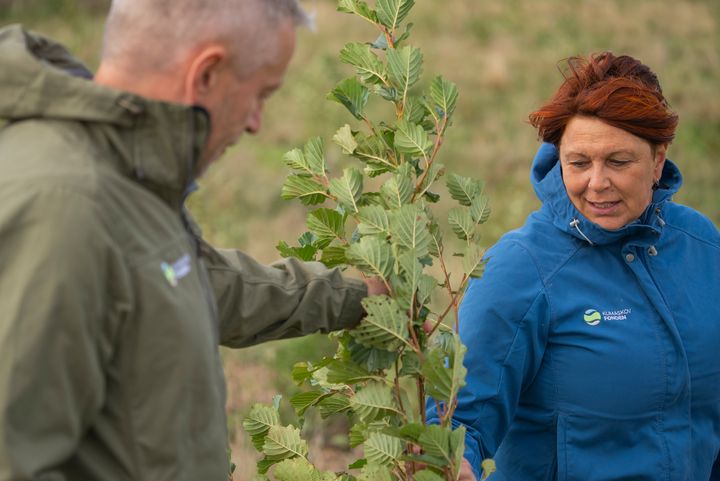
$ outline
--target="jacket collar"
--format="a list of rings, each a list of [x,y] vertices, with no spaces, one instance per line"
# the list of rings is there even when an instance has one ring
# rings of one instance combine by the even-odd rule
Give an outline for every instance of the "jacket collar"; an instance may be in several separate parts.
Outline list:
[[[678,168],[670,159],[666,159],[658,190],[654,191],[652,201],[639,219],[617,230],[608,230],[589,220],[578,211],[568,197],[562,178],[558,151],[554,145],[544,142],[536,154],[531,171],[531,180],[536,194],[543,204],[543,208],[552,218],[554,225],[565,232],[592,245],[604,245],[623,240],[634,240],[640,245],[651,245],[660,234],[665,223],[662,218],[662,209],[664,205],[680,187],[682,183],[682,177]]]
[[[46,38],[28,32],[18,25],[0,29],[0,117],[12,121],[31,119],[50,119],[82,121],[101,131],[117,155],[115,162],[120,170],[158,195],[176,209],[181,205],[186,191],[193,181],[195,165],[204,147],[209,131],[209,116],[204,109],[150,100],[130,93],[113,90],[89,81],[93,74],[63,47]]]

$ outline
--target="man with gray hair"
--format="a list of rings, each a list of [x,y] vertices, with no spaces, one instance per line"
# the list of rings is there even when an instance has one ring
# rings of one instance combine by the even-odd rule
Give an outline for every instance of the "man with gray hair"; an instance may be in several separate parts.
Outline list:
[[[260,128],[263,102],[281,83],[294,48],[295,27],[307,20],[295,0],[115,0],[109,15],[101,64],[95,77],[61,46],[14,25],[0,30],[0,118],[8,122],[0,131],[0,450],[0,481],[53,480],[124,480],[222,481],[228,473],[224,383],[218,346],[242,347],[268,340],[352,326],[362,317],[361,298],[385,291],[379,282],[346,279],[337,271],[292,259],[270,266],[260,265],[239,251],[215,249],[202,239],[182,205],[196,178],[245,132],[254,133]]]

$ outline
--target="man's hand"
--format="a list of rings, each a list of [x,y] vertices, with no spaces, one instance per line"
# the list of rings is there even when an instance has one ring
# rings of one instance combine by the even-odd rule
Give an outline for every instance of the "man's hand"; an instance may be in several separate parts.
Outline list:
[[[385,283],[380,277],[371,277],[363,279],[367,287],[368,296],[381,295],[385,294],[386,296],[389,292]]]
[[[473,472],[470,464],[467,459],[463,459],[462,462],[458,479],[458,481],[477,481],[477,480]]]

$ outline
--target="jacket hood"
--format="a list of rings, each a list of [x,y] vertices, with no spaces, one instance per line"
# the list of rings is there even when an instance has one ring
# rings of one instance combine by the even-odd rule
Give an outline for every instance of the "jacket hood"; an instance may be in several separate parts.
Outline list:
[[[44,37],[28,32],[17,24],[0,30],[0,118],[13,122],[32,119],[65,120],[85,122],[101,129],[118,155],[119,168],[176,207],[182,200],[184,192],[192,182],[196,163],[204,147],[209,128],[209,117],[205,109],[150,100],[131,93],[114,90],[92,82],[92,73],[62,46]]]
[[[663,204],[671,199],[672,195],[677,192],[682,184],[682,177],[678,168],[670,159],[666,159],[660,181],[660,187],[654,191],[652,201],[640,218],[617,230],[608,230],[589,220],[578,211],[569,199],[563,182],[558,150],[553,144],[543,143],[535,156],[531,171],[531,180],[536,194],[543,204],[543,208],[552,218],[554,223],[559,229],[591,244],[603,245],[630,237],[636,237],[640,245],[652,245],[652,241],[659,235],[664,224],[661,216]]]

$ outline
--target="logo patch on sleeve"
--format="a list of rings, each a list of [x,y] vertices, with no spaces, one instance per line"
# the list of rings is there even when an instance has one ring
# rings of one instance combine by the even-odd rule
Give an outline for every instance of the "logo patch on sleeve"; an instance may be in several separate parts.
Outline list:
[[[190,273],[192,264],[190,254],[185,254],[171,264],[163,261],[160,266],[164,276],[170,285],[174,287],[178,285],[178,281]]]

